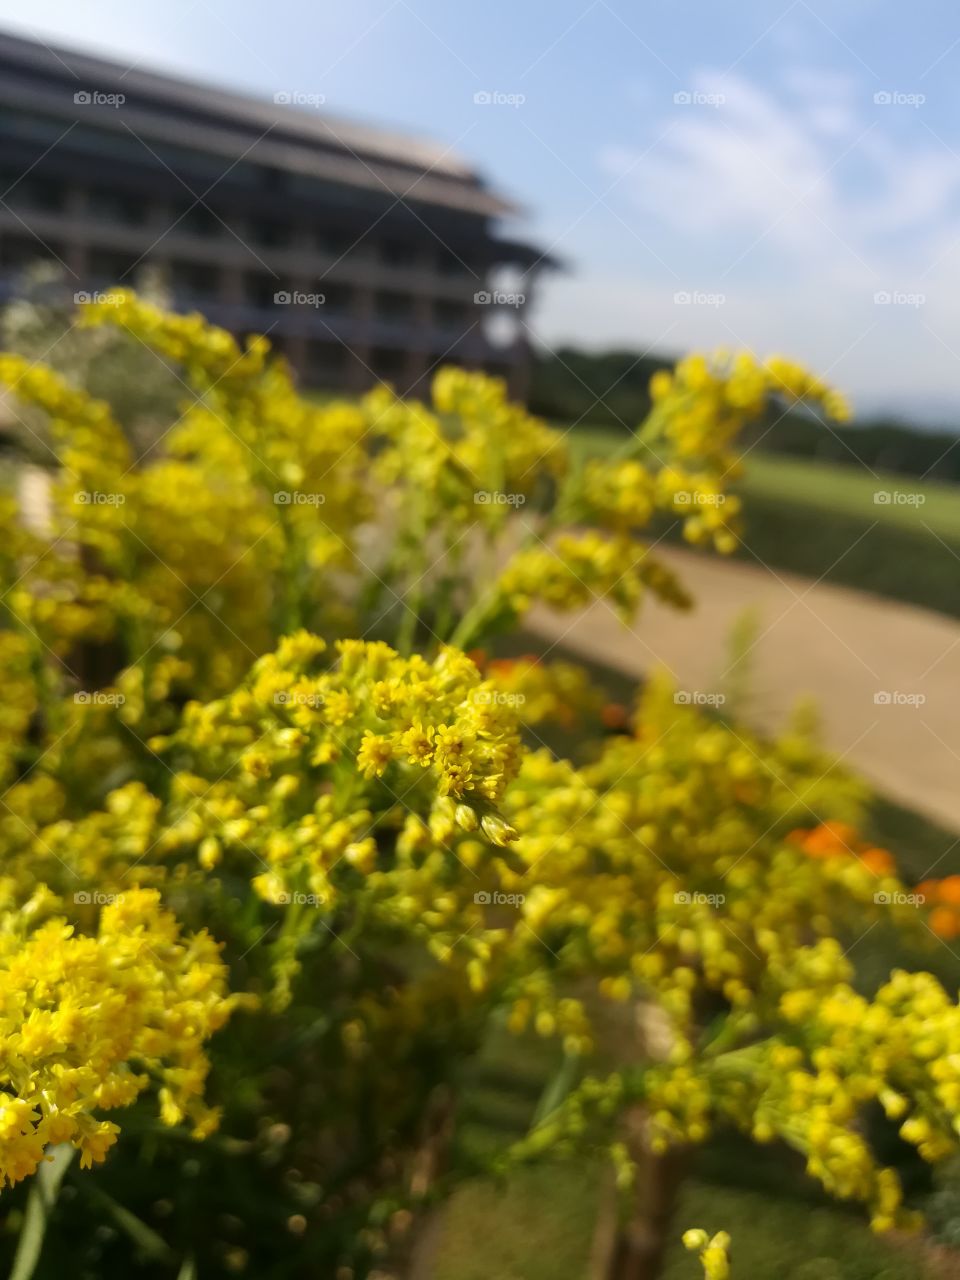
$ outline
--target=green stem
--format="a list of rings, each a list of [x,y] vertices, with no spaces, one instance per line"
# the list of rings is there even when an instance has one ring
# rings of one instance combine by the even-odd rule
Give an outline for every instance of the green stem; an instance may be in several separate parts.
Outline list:
[[[50,1149],[49,1158],[42,1162],[33,1181],[28,1198],[25,1215],[9,1280],[31,1280],[39,1260],[47,1226],[59,1192],[60,1185],[74,1154],[74,1148],[68,1144],[60,1144]]]

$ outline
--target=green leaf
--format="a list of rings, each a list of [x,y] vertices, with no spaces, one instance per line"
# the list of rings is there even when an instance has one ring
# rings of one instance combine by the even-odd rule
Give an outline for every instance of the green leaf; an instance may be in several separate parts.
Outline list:
[[[31,1280],[40,1256],[48,1222],[57,1198],[62,1180],[76,1151],[70,1144],[64,1143],[49,1149],[48,1158],[41,1163],[32,1183],[13,1265],[9,1280]]]

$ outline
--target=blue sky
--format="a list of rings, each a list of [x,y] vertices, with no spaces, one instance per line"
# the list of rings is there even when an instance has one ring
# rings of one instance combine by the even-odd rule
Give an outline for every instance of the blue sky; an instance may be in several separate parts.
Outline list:
[[[785,351],[813,363],[866,407],[910,407],[929,418],[960,408],[960,9],[944,0],[905,5],[895,0],[740,0],[734,5],[673,0],[491,0],[470,6],[448,0],[272,0],[165,0],[162,5],[133,5],[125,0],[31,0],[29,7],[0,0],[0,23],[13,29],[272,96],[279,91],[324,95],[325,110],[426,133],[465,155],[528,211],[514,227],[563,259],[569,269],[543,281],[532,324],[544,342],[677,351],[696,344]],[[478,105],[481,90],[503,99]]]

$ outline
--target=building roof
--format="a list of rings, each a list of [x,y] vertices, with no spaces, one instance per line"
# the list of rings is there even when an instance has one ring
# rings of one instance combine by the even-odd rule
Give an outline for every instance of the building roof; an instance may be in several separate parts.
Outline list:
[[[91,54],[0,32],[0,103],[47,111],[77,120],[74,92],[83,91],[125,95],[122,114],[110,105],[85,105],[83,120],[114,131],[132,129],[136,134],[196,146],[223,156],[316,175],[333,181],[384,188],[396,195],[490,215],[516,212],[516,206],[488,188],[482,178],[462,157],[438,143],[346,120],[322,110],[272,101],[112,61]],[[306,92],[293,86],[278,93],[295,99]]]

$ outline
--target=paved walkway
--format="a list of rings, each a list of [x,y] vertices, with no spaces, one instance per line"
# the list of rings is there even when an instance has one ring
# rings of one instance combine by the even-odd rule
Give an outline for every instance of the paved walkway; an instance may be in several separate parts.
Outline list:
[[[799,698],[811,694],[821,713],[825,745],[867,778],[878,791],[960,833],[960,622],[924,610],[791,575],[662,546],[657,551],[680,575],[698,603],[692,613],[678,613],[650,600],[627,629],[604,603],[575,615],[559,615],[537,608],[524,624],[546,639],[634,676],[665,666],[692,697],[720,691],[731,678],[730,634],[747,609],[757,617],[756,641],[748,656],[748,695],[743,717],[759,730],[776,731]]]

